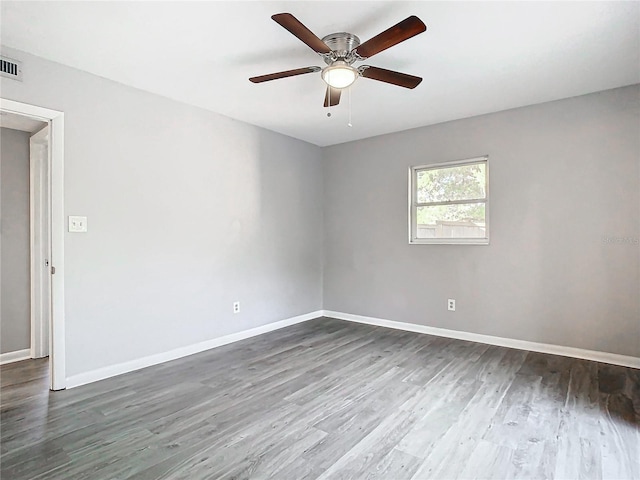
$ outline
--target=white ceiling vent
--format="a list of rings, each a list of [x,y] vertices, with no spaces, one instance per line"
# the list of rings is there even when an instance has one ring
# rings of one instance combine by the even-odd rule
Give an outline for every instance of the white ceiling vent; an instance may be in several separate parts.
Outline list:
[[[6,77],[11,78],[15,80],[22,81],[22,62],[2,56],[0,56],[0,75]]]

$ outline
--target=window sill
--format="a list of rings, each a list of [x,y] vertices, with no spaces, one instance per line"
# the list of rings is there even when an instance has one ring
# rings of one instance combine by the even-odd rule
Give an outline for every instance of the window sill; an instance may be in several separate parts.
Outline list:
[[[410,239],[409,242],[410,245],[427,245],[431,244],[440,245],[489,245],[489,239],[487,238],[459,239],[447,238],[440,238],[436,239]]]

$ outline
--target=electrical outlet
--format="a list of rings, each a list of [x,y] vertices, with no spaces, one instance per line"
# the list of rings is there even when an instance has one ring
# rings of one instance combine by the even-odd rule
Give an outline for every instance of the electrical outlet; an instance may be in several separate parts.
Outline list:
[[[233,303],[233,313],[235,314],[240,312],[240,303],[241,302],[237,301]]]
[[[448,299],[448,310],[450,311],[454,311],[456,310],[456,306],[455,303],[456,303],[455,299]]]

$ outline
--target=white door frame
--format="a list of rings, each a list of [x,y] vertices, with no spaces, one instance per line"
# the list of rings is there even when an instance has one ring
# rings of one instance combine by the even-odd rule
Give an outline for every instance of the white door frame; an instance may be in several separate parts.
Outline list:
[[[50,127],[48,123],[44,128],[30,137],[30,162],[29,166],[30,176],[30,257],[31,269],[30,282],[31,286],[30,305],[31,331],[30,354],[31,358],[42,358],[49,355],[49,329],[51,313],[51,284],[50,265],[51,251],[50,218],[49,171],[50,167],[49,156],[49,135]]]
[[[60,390],[66,387],[65,343],[64,248],[65,221],[64,216],[64,113],[59,111],[0,98],[0,110],[48,122],[49,126],[49,150],[50,214],[51,255],[50,263],[51,267],[51,318],[49,330],[50,386],[51,390]]]

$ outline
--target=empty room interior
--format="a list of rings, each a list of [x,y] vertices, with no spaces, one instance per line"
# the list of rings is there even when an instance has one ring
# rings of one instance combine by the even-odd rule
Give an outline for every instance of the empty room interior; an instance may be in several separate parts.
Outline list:
[[[1,0],[0,5],[0,290],[0,479],[74,479],[640,479],[640,2],[410,2],[396,1],[222,2],[29,2]]]

